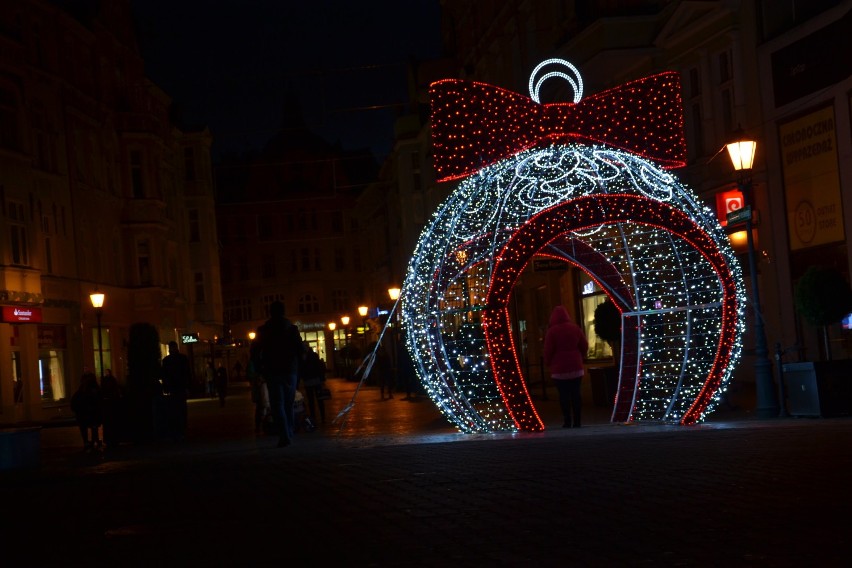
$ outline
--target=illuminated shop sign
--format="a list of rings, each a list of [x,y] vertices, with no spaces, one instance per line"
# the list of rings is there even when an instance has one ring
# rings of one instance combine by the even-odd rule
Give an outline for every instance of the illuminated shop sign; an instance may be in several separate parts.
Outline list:
[[[183,344],[195,343],[199,342],[198,333],[183,333],[181,336],[181,340]]]
[[[42,313],[41,308],[36,307],[2,306],[2,321],[9,323],[35,323],[42,322]]]

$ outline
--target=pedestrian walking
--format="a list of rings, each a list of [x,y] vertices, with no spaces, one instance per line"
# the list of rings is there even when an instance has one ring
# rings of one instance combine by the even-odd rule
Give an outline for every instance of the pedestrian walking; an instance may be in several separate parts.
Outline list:
[[[565,308],[560,305],[553,308],[544,342],[544,361],[550,372],[558,391],[560,405],[564,420],[563,427],[580,428],[582,423],[581,416],[582,401],[580,388],[584,370],[584,357],[588,350],[587,338],[580,327],[573,321]]]
[[[250,358],[246,367],[246,376],[250,384],[251,390],[251,399],[255,406],[255,433],[258,434],[265,432],[265,427],[271,418],[271,411],[268,388],[262,376],[255,369],[254,364]],[[251,350],[254,350],[254,343],[252,343]]]
[[[90,450],[100,446],[99,429],[102,421],[101,408],[101,394],[96,375],[90,371],[85,371],[81,379],[81,383],[71,399],[71,408],[74,413],[77,424],[81,434],[85,450]]]
[[[216,394],[215,385],[215,370],[212,362],[207,364],[205,371],[205,375],[206,383],[207,393],[210,398],[215,398]]]
[[[388,399],[393,399],[393,392],[395,379],[390,359],[386,351],[382,345],[378,345],[377,342],[372,342],[367,349],[368,353],[375,353],[375,359],[371,370],[371,374],[374,378],[380,389],[380,399],[385,401],[385,391]]]
[[[275,301],[270,306],[270,318],[259,328],[256,340],[253,346],[252,358],[256,367],[266,382],[269,393],[272,413],[279,436],[278,448],[291,445],[295,428],[294,413],[293,409],[298,378],[299,366],[304,360],[304,347],[298,329],[285,316],[285,308],[283,302]]]
[[[305,362],[301,367],[300,374],[305,391],[309,415],[314,424],[325,423],[325,402],[319,395],[319,391],[323,388],[325,381],[325,365],[318,355],[311,347],[308,343],[304,343],[305,353],[306,353]],[[317,414],[317,407],[319,411],[319,421]]]
[[[101,381],[101,398],[103,441],[106,448],[111,448],[118,444],[122,435],[122,425],[123,413],[122,408],[123,400],[121,388],[117,380],[113,375],[111,369],[106,369],[105,373]]]
[[[216,372],[216,390],[220,403],[220,407],[224,407],[228,389],[228,372],[221,362]]]
[[[191,370],[188,357],[180,352],[176,341],[169,341],[168,346],[169,354],[162,361],[163,389],[166,396],[167,427],[168,435],[178,441],[184,437],[187,423],[187,394],[191,379]]]

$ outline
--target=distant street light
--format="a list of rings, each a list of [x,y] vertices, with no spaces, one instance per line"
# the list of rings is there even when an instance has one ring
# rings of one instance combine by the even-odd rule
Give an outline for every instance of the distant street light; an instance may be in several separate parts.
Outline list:
[[[255,331],[251,331],[248,333],[248,337],[250,341],[253,341],[256,337],[256,333]]]
[[[96,290],[90,296],[91,305],[95,308],[97,322],[98,338],[99,368],[99,376],[103,377],[104,371],[102,337],[102,313],[105,300],[105,294]]]
[[[362,324],[361,328],[362,332],[362,340],[363,344],[362,346],[366,355],[367,339],[367,315],[369,310],[368,306],[362,305],[357,308],[358,312],[362,319]]]
[[[754,200],[753,183],[750,175],[758,142],[744,138],[742,130],[738,130],[738,139],[726,145],[734,169],[740,173],[737,185],[743,196],[744,206],[749,208],[745,220],[752,293],[752,306],[754,314],[755,356],[754,366],[758,417],[767,418],[777,416],[779,411],[775,396],[771,362],[769,358],[765,330],[765,324],[761,308],[753,230],[753,214],[755,206]]]

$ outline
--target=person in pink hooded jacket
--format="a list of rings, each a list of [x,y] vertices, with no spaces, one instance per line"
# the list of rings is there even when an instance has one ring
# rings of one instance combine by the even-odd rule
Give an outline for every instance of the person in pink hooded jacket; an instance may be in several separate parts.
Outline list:
[[[565,308],[560,305],[553,309],[544,343],[544,361],[550,372],[558,391],[560,404],[564,419],[563,427],[581,427],[581,411],[582,403],[580,387],[584,371],[584,357],[588,349],[588,341],[582,329],[573,321]]]

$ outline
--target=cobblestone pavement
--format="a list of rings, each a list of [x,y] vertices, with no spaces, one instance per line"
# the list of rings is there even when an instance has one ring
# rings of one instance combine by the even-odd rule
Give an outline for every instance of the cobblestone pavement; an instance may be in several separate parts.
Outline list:
[[[0,477],[3,527],[2,566],[248,566],[261,565],[438,566],[849,566],[851,512],[852,418],[754,420],[745,410],[723,411],[708,423],[695,427],[609,424],[604,409],[587,408],[583,429],[554,428],[535,434],[464,435],[454,432],[428,400],[379,400],[377,389],[365,387],[342,429],[327,423],[317,431],[300,433],[292,446],[278,450],[272,437],[253,435],[252,407],[245,390],[229,398],[224,409],[211,399],[190,401],[190,429],[184,442],[119,447],[109,453],[84,454],[74,427],[46,428],[42,431],[42,466],[35,472],[11,472]],[[350,400],[356,384],[333,379],[329,420]],[[560,423],[552,395],[536,402],[549,427]]]

